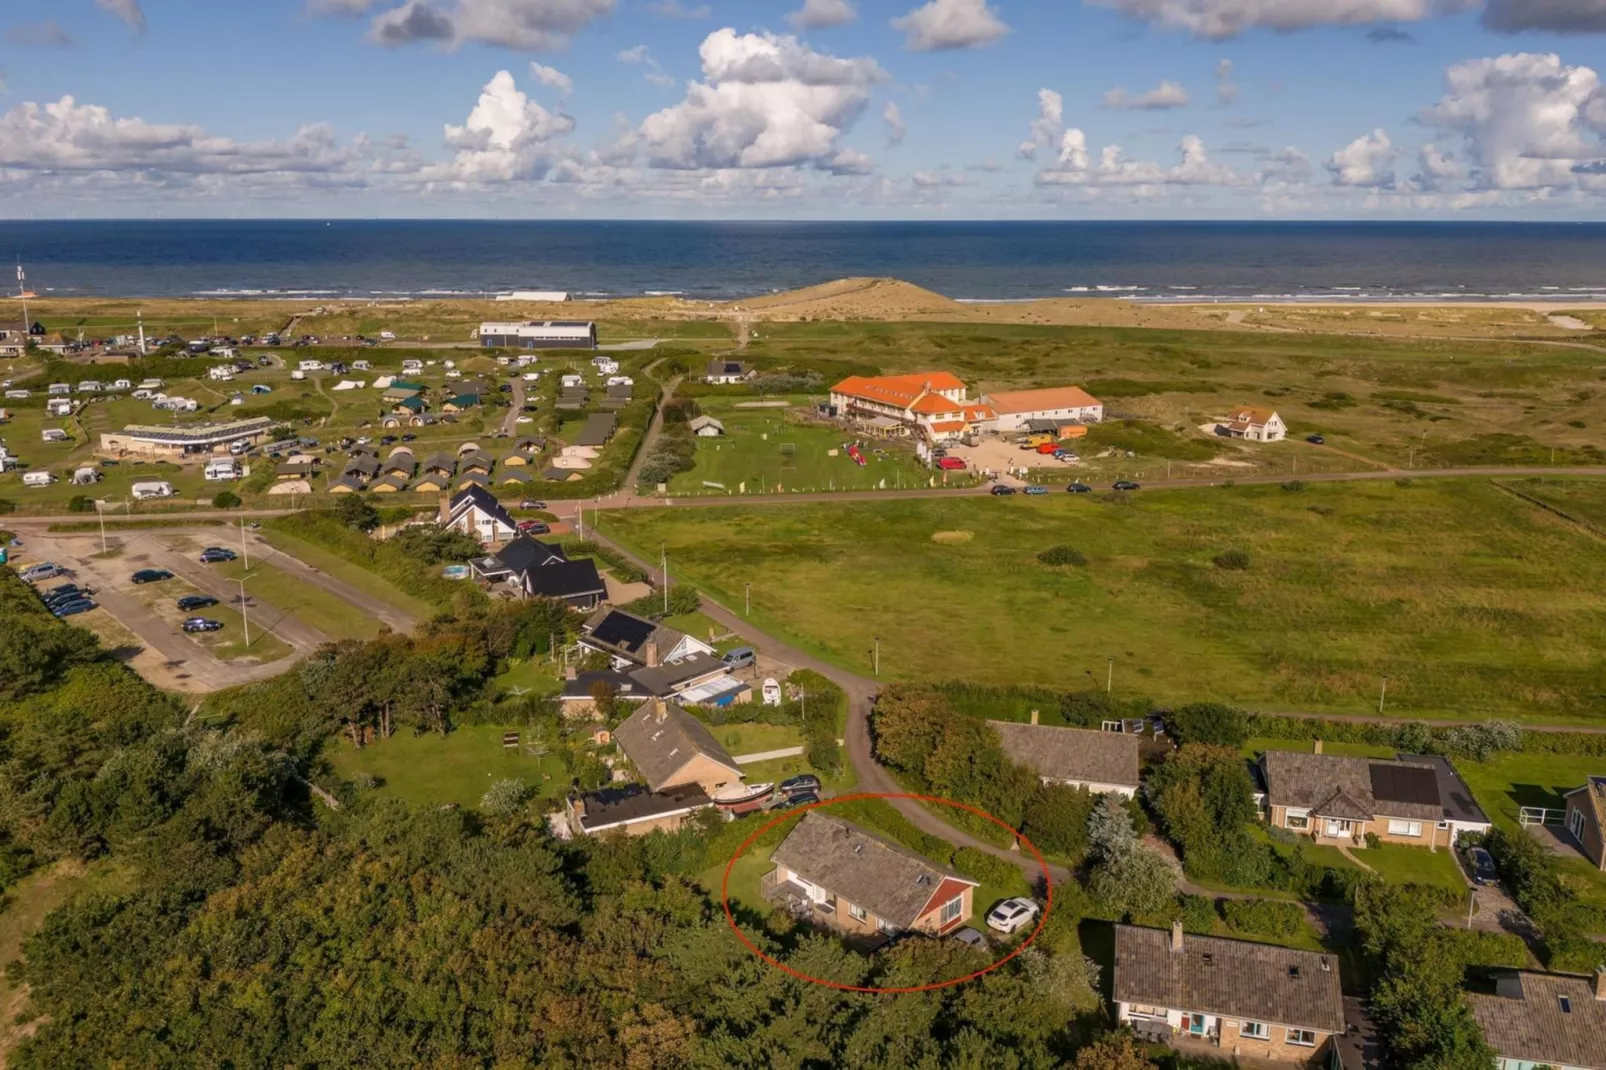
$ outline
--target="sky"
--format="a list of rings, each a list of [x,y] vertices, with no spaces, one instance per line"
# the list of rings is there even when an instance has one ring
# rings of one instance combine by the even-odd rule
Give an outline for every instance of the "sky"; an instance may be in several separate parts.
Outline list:
[[[1606,0],[497,0],[7,0],[0,11],[0,218],[99,218],[1274,219],[1278,218],[1606,220]]]

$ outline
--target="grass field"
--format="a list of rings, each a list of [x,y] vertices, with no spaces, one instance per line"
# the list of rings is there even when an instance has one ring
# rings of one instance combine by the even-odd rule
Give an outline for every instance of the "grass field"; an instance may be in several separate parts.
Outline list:
[[[247,596],[258,597],[276,610],[293,617],[332,639],[370,639],[379,634],[383,623],[362,609],[315,585],[275,567],[272,563],[253,559],[248,573],[240,560],[213,566],[221,576],[231,581],[244,577]]]
[[[1464,897],[1468,887],[1450,851],[1441,849],[1432,851],[1409,845],[1385,843],[1375,848],[1355,849],[1355,855],[1388,883],[1415,883],[1440,888]]]
[[[737,493],[745,483],[747,493],[911,486],[927,486],[931,473],[918,465],[909,445],[865,442],[861,446],[868,463],[861,467],[848,456],[845,448],[855,440],[836,429],[803,421],[798,414],[810,401],[803,397],[765,399],[789,402],[790,408],[739,408],[758,399],[698,398],[704,414],[718,419],[725,427],[725,435],[697,440],[696,469],[676,475],[669,484],[670,492],[677,495]],[[705,487],[705,481],[721,484],[725,489]]]
[[[561,760],[553,754],[538,759],[520,750],[506,750],[502,745],[503,727],[483,725],[460,726],[445,737],[432,734],[414,735],[406,730],[358,750],[344,740],[332,738],[325,753],[338,776],[346,779],[363,772],[384,781],[378,792],[421,805],[455,804],[476,808],[492,783],[503,778],[521,778],[539,798],[556,797],[568,787]]]
[[[895,501],[878,503],[608,513],[601,529],[651,557],[663,541],[679,575],[729,606],[740,605],[744,582],[754,583],[754,623],[840,665],[868,674],[877,636],[884,679],[1036,684],[1068,689],[1102,685],[1112,655],[1116,692],[1169,702],[1214,699],[1262,708],[1359,713],[1375,711],[1381,677],[1389,676],[1388,712],[1400,716],[1455,718],[1497,716],[1582,724],[1599,718],[1597,696],[1606,690],[1606,613],[1596,592],[1576,577],[1598,575],[1606,562],[1602,541],[1481,481],[1313,484],[1296,493],[1274,486],[1139,493],[1122,502],[1083,497]],[[1082,551],[1087,567],[1044,567],[1036,554],[1061,543]],[[1230,548],[1250,553],[1247,571],[1218,569],[1211,560]],[[1588,493],[1606,496],[1606,482],[1596,482]]]
[[[382,600],[421,619],[427,619],[436,613],[435,607],[405,593],[372,571],[352,563],[316,545],[282,532],[264,527],[258,534],[273,547],[297,559],[350,585],[363,593]]]

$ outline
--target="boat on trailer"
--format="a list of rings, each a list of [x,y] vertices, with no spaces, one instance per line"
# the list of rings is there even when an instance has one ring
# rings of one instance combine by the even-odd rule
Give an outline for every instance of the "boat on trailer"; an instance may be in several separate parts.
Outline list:
[[[740,784],[730,785],[714,793],[712,799],[716,807],[736,813],[744,813],[759,809],[771,793],[774,787],[773,783],[767,782],[752,785]]]

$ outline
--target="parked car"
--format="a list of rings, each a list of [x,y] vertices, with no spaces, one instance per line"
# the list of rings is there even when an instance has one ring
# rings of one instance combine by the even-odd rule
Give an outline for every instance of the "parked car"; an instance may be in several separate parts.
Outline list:
[[[238,555],[232,551],[221,547],[209,547],[204,550],[200,556],[200,562],[206,564],[236,561]]]
[[[196,617],[185,620],[181,626],[184,633],[207,633],[219,631],[223,628],[223,622],[211,619]]]
[[[958,929],[950,934],[950,939],[976,950],[986,950],[988,945],[986,936],[978,930],[966,926]]]
[[[54,578],[62,574],[62,570],[54,563],[44,562],[22,570],[20,576],[26,582],[33,583]]]
[[[58,618],[64,618],[92,610],[98,607],[96,603],[88,599],[80,599],[55,607],[50,611]]]
[[[1306,440],[1308,443],[1320,445],[1325,444],[1325,437],[1321,434],[1312,434],[1307,436]]]
[[[995,484],[990,491],[991,494],[996,496],[1007,495],[1012,495],[1016,493],[1016,489],[1012,486],[1001,484]]]
[[[1473,879],[1476,884],[1498,886],[1500,882],[1497,868],[1491,855],[1485,848],[1474,846],[1467,851],[1466,858]]]
[[[817,793],[821,787],[821,782],[818,777],[811,774],[804,774],[785,780],[777,786],[776,791],[780,794],[788,796],[806,792]]]
[[[41,598],[47,605],[56,604],[88,596],[89,592],[87,588],[82,588],[75,584],[66,584],[41,593]]]
[[[722,659],[728,667],[734,670],[747,667],[753,665],[756,660],[756,653],[751,647],[743,646],[732,649],[725,654]]]
[[[988,927],[1005,934],[1012,934],[1032,922],[1040,912],[1040,907],[1033,900],[1022,898],[1011,898],[998,903],[985,917],[985,922]]]
[[[947,470],[963,470],[966,466],[965,462],[962,458],[956,457],[945,456],[938,459],[937,464],[940,469]]]
[[[1090,493],[1092,490],[1091,486],[1078,481],[1068,484],[1066,488],[1067,492],[1075,494]]]
[[[208,595],[188,595],[178,599],[176,605],[182,611],[191,612],[218,604],[218,599]]]
[[[1024,493],[1028,495],[1045,495],[1049,492],[1046,487],[1039,485],[1031,485],[1024,488]]]
[[[414,434],[409,433],[401,436],[401,440],[404,442],[411,442],[415,440],[417,436]]]
[[[518,508],[532,510],[546,510],[547,507],[546,502],[528,499],[520,501]]]
[[[786,798],[784,805],[789,808],[798,807],[816,804],[820,802],[820,797],[815,792],[804,792]]]
[[[134,584],[139,585],[167,580],[173,578],[173,573],[163,569],[141,569],[132,574],[131,580]]]
[[[550,532],[550,526],[544,522],[536,520],[525,520],[518,523],[517,527],[520,532],[529,535],[535,535],[546,534]]]
[[[1135,482],[1127,480],[1118,480],[1112,485],[1114,490],[1123,491],[1134,491],[1140,489],[1140,485]]]

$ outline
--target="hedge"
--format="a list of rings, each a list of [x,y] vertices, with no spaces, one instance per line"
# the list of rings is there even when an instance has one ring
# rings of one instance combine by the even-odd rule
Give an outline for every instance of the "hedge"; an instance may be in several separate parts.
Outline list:
[[[1282,900],[1260,899],[1224,899],[1219,906],[1221,916],[1228,926],[1240,932],[1285,939],[1295,937],[1306,929],[1306,916],[1304,910],[1299,904]]]

